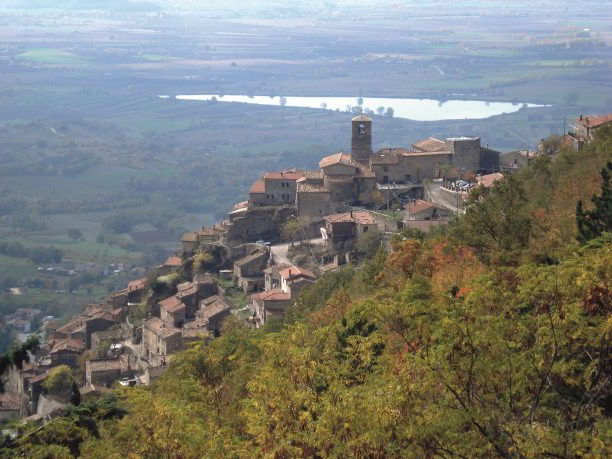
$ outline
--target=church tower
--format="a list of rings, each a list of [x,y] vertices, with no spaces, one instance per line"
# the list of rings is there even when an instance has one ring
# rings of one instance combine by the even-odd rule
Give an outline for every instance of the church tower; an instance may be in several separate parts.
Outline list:
[[[368,163],[372,152],[372,119],[362,114],[352,119],[352,146],[351,144],[352,159],[359,162]]]

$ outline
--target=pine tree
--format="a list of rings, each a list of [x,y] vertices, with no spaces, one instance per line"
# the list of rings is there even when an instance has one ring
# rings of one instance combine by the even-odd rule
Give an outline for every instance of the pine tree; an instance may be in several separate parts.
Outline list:
[[[606,166],[601,171],[601,186],[602,190],[600,196],[594,196],[591,200],[595,206],[593,210],[589,211],[584,210],[582,200],[578,201],[576,211],[576,222],[578,229],[577,239],[583,244],[599,236],[604,232],[612,232],[612,190],[610,184],[610,178],[612,171],[612,162],[608,162]]]
[[[75,381],[74,383],[73,381],[72,388],[72,392],[70,401],[72,405],[77,406],[79,406],[81,402],[81,398],[80,393],[78,386]]]

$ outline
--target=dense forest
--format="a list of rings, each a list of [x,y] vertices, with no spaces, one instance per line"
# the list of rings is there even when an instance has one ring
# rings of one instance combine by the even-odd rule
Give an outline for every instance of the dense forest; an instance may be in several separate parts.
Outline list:
[[[388,254],[381,250],[359,266],[350,266],[322,277],[312,288],[305,290],[284,320],[255,331],[235,320],[226,321],[222,338],[194,347],[176,356],[166,374],[151,387],[122,389],[97,400],[85,401],[39,429],[34,427],[17,442],[6,441],[3,456],[54,457],[242,457],[605,457],[611,453],[612,366],[610,357],[612,261],[611,208],[612,131],[608,130],[583,150],[538,158],[522,171],[472,195],[465,214],[436,234],[407,232],[395,238]]]

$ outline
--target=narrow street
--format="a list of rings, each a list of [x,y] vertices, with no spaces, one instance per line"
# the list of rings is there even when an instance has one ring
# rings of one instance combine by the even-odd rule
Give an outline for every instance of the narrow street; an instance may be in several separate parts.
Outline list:
[[[442,190],[442,183],[439,181],[435,181],[429,182],[425,185],[425,199],[444,207],[450,210],[455,213],[464,213],[464,210],[458,207],[457,206],[457,200],[456,195],[452,197],[450,196]]]
[[[278,265],[291,265],[292,263],[288,257],[288,250],[291,243],[285,243],[281,244],[274,245],[270,247],[274,263]],[[303,243],[307,242],[312,245],[320,245],[324,243],[324,240],[321,238],[315,238],[307,241],[301,242]]]

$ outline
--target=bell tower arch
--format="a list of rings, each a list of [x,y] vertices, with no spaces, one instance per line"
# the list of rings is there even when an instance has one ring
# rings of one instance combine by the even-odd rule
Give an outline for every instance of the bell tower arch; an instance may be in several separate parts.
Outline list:
[[[352,159],[356,161],[368,163],[372,152],[372,119],[362,114],[352,119],[352,146],[351,144]]]

